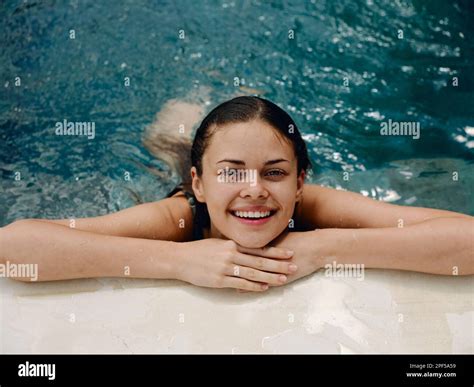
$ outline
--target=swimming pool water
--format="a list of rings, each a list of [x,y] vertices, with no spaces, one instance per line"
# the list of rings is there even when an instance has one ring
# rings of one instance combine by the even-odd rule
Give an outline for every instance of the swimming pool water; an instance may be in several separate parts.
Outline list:
[[[167,166],[150,155],[142,143],[143,130],[168,99],[183,97],[198,86],[211,87],[211,105],[224,101],[240,88],[233,84],[237,76],[240,86],[255,90],[284,108],[292,115],[306,139],[315,170],[309,181],[356,191],[372,197],[402,204],[437,207],[474,214],[473,188],[474,108],[474,44],[472,40],[474,3],[467,1],[393,1],[389,0],[297,1],[122,1],[99,2],[89,1],[4,1],[0,7],[0,76],[0,226],[22,217],[82,217],[103,214],[131,206],[136,203],[161,199],[177,182],[177,176],[158,179],[150,168],[168,173]],[[409,136],[380,136],[380,122],[390,120],[420,122],[420,138],[416,140]],[[95,138],[55,135],[55,123],[62,120],[95,122]],[[350,179],[345,181],[343,172],[349,172]],[[453,172],[458,172],[458,180],[452,180]],[[130,172],[130,180],[123,179]]]

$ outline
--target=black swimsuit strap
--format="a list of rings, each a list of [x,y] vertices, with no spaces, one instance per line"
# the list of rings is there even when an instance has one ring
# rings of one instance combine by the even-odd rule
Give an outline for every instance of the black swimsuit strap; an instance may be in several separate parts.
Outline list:
[[[204,214],[203,215],[201,206],[198,207],[196,199],[193,193],[191,192],[181,183],[174,188],[166,197],[170,197],[179,192],[183,192],[191,208],[193,217],[193,240],[199,240],[204,239],[204,235],[203,230],[206,224],[203,218]]]

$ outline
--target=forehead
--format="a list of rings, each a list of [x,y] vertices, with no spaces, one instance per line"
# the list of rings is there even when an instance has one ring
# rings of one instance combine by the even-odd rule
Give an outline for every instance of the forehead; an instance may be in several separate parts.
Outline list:
[[[264,157],[284,156],[290,160],[294,157],[294,151],[291,142],[269,124],[260,120],[256,120],[248,122],[232,123],[218,128],[212,137],[210,143],[206,152],[210,158],[225,156],[243,157],[249,155]]]

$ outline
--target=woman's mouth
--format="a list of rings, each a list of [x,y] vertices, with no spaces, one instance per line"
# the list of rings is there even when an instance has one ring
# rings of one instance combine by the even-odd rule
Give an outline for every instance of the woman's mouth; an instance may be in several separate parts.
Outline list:
[[[231,214],[240,222],[244,224],[253,225],[259,225],[267,223],[272,217],[276,212],[276,210],[268,210],[266,211],[230,211]]]

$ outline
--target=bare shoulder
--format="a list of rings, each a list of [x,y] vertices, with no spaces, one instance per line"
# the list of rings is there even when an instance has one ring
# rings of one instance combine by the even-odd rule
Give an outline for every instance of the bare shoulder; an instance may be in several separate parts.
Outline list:
[[[298,220],[311,229],[320,228],[364,228],[387,227],[397,227],[401,220],[405,226],[438,217],[462,217],[473,218],[468,215],[455,212],[437,209],[390,204],[385,202],[366,197],[359,193],[311,184],[305,184],[303,194],[303,198],[298,210]]]
[[[96,217],[73,219],[60,219],[56,220],[38,219],[36,221],[49,222],[54,223],[80,230],[109,235],[149,239],[165,240],[181,242],[192,240],[193,215],[189,204],[184,194],[178,193],[172,197],[153,202],[142,204],[113,213]]]

